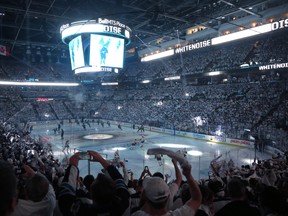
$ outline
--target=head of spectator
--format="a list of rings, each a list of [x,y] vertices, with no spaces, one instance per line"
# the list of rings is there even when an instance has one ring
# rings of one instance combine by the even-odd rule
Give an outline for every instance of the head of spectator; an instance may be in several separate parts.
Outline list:
[[[166,204],[169,202],[171,194],[169,186],[166,184],[165,180],[159,177],[150,177],[143,180],[143,191],[141,197],[144,203],[141,209],[132,214],[135,216],[146,215],[166,215],[169,210]],[[187,162],[182,165],[182,172],[185,177],[189,186],[190,194],[191,192],[191,197],[185,204],[170,212],[172,216],[173,215],[194,215],[196,211],[199,207],[201,203],[202,196],[198,186],[191,174],[191,165]]]
[[[277,215],[281,216],[287,213],[287,204],[285,204],[285,200],[280,191],[276,189],[277,188],[271,186],[267,186],[259,195],[259,201],[261,209],[264,214],[262,215]]]
[[[23,169],[24,182],[23,187],[23,191],[25,196],[21,197],[18,197],[18,202],[13,214],[13,216],[24,215],[43,215],[52,216],[54,210],[56,206],[56,200],[55,193],[52,186],[46,176],[39,172],[35,172],[32,168],[24,164],[21,168]]]
[[[241,180],[241,179],[237,177],[233,177],[228,183],[227,187],[228,195],[230,196],[231,200],[231,201],[227,203],[217,211],[215,208],[216,211],[215,216],[234,215],[246,215],[261,216],[261,214],[258,208],[259,207],[252,206],[248,201],[246,195],[246,188],[244,184]]]
[[[90,187],[93,182],[95,179],[93,175],[86,175],[83,180],[83,183],[88,191],[90,191]]]
[[[159,177],[163,179],[164,179],[164,177],[162,173],[160,172],[156,172],[151,176],[155,177]]]
[[[14,173],[13,167],[8,163],[3,161],[0,161],[0,215],[3,216],[10,215],[10,213],[12,213],[15,208],[17,201],[17,194],[16,190],[17,184],[16,177]]]
[[[115,182],[109,177],[102,173],[99,173],[93,183],[91,184],[90,189],[91,197],[94,202],[100,204],[105,204],[110,203],[114,200],[116,192]]]
[[[233,177],[228,183],[227,187],[228,193],[232,200],[241,200],[245,199],[246,189],[244,184],[239,178]]]
[[[206,205],[210,205],[213,201],[214,197],[214,195],[212,191],[209,187],[204,185],[200,185],[199,187],[202,195],[202,204]]]
[[[208,186],[209,188],[213,193],[216,196],[220,198],[224,197],[225,193],[224,191],[223,184],[221,181],[214,179],[216,180],[212,180],[208,182]]]
[[[166,183],[163,178],[159,177],[155,176],[157,177],[153,177],[145,178],[143,181],[143,191],[142,195],[145,201],[147,202],[156,209],[160,209],[165,207],[169,197],[170,193],[169,187]]]
[[[25,186],[27,198],[28,199],[34,202],[40,202],[45,197],[48,192],[49,186],[49,182],[47,178],[43,175],[39,173],[37,173],[34,175],[29,179],[27,181]]]
[[[202,185],[199,186],[202,196],[202,200],[200,208],[197,210],[197,214],[195,215],[211,215],[210,212],[210,206],[212,205],[213,201],[214,195],[211,189],[208,188],[208,186]],[[182,202],[182,203],[186,203],[191,197],[189,186],[187,183],[184,183],[181,187],[180,194]]]

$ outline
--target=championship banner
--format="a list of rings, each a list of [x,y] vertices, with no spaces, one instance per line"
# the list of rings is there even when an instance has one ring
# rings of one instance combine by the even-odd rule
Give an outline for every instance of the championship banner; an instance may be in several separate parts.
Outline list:
[[[5,46],[1,45],[0,46],[0,55],[7,56],[9,56],[9,48]]]

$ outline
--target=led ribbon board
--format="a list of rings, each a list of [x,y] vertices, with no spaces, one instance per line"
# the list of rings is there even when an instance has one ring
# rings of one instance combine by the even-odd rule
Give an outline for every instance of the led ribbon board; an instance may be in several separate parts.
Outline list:
[[[266,24],[252,28],[229,34],[202,41],[195,43],[179,47],[178,47],[171,51],[169,51],[169,55],[165,55],[167,51],[162,52],[143,57],[141,60],[143,62],[145,61],[149,61],[161,58],[172,55],[186,52],[202,48],[216,45],[232,41],[239,40],[245,38],[262,34],[277,30],[283,29],[288,27],[288,19],[284,19],[275,22]]]
[[[87,33],[102,34],[107,35],[113,35],[116,37],[121,37],[125,39],[125,43],[127,46],[130,42],[130,40],[132,33],[131,29],[127,26],[123,24],[118,21],[106,19],[99,18],[96,20],[89,20],[79,21],[68,24],[63,25],[60,27],[60,31],[61,37],[63,42],[67,44],[74,38],[78,35],[84,34]]]

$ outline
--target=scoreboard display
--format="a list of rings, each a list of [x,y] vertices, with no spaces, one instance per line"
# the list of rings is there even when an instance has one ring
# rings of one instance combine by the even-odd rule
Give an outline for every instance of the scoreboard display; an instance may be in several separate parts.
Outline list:
[[[65,44],[68,44],[69,48],[71,67],[75,72],[75,74],[81,73],[102,72],[100,71],[117,72],[124,67],[124,56],[125,46],[129,44],[132,32],[130,28],[118,21],[99,18],[96,20],[90,20],[74,22],[69,24],[62,25],[60,29],[62,40]]]

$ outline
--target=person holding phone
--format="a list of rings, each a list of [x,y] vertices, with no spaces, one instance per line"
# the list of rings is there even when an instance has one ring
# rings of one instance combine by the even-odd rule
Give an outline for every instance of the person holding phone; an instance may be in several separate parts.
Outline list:
[[[191,175],[191,164],[187,163],[182,166],[182,172],[186,179],[190,189],[191,197],[184,205],[177,209],[173,211],[168,211],[167,204],[169,203],[169,199],[171,195],[169,187],[164,180],[160,177],[151,177],[143,179],[143,191],[141,195],[142,202],[144,203],[140,210],[133,213],[132,216],[144,216],[149,215],[154,216],[169,215],[173,216],[174,215],[180,216],[181,215],[189,215],[193,216],[201,204],[202,197],[201,192],[198,185]]]
[[[59,202],[59,207],[63,216],[78,215],[121,215],[129,209],[129,201],[130,195],[127,187],[122,176],[116,167],[110,164],[110,162],[102,157],[98,152],[94,151],[88,151],[87,153],[89,154],[92,161],[99,162],[102,166],[105,171],[110,175],[108,176],[103,173],[99,173],[93,182],[90,187],[90,191],[92,203],[88,204],[82,201],[83,200],[76,196],[76,192],[79,173],[78,165],[80,158],[80,151],[71,156],[69,160],[69,165],[65,173],[61,186],[60,186],[58,202]]]

